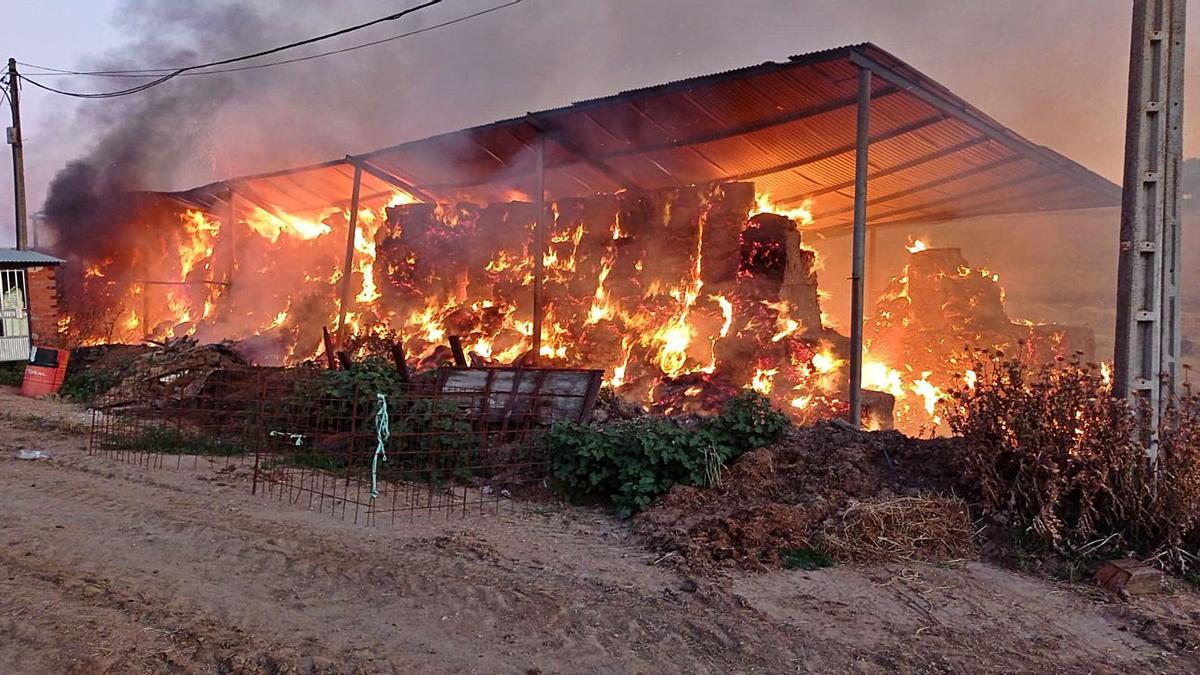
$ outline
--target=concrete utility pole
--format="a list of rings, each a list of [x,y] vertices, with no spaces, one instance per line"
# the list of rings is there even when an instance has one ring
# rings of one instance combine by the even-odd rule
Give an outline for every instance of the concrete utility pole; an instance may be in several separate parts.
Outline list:
[[[1186,0],[1134,0],[1120,246],[1113,392],[1144,410],[1150,459],[1157,458],[1159,420],[1163,409],[1179,391],[1180,305],[1178,296],[1180,264],[1180,172],[1182,161],[1182,128],[1184,101],[1184,37]]]
[[[13,166],[16,240],[17,248],[23,250],[28,249],[27,218],[24,173],[23,147],[19,101],[19,81],[16,60],[11,57],[8,61],[8,96],[11,108],[12,124],[7,131],[7,141],[12,147]]]

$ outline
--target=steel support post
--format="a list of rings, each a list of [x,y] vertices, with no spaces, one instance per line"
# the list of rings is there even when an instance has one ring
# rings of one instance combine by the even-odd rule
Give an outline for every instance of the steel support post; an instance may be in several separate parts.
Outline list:
[[[1134,0],[1123,192],[1121,219],[1114,360],[1113,394],[1127,399],[1141,411],[1150,460],[1157,458],[1159,424],[1164,406],[1169,405],[1179,389],[1179,332],[1180,306],[1178,301],[1180,229],[1179,176],[1182,152],[1185,0]]]
[[[866,244],[867,190],[872,72],[869,68],[863,67],[859,71],[859,84],[856,134],[853,233],[852,251],[850,365],[848,422],[856,428],[860,428],[862,415],[861,390],[862,385],[864,290]]]
[[[346,351],[346,340],[347,326],[346,317],[351,295],[352,268],[355,249],[355,241],[360,197],[362,170],[360,166],[355,165],[350,211],[348,221],[348,230],[342,274],[337,339],[337,349]]]
[[[224,230],[227,241],[228,259],[226,263],[225,277],[224,281],[231,286],[237,267],[237,248],[238,240],[236,194],[233,189],[229,188],[227,194],[227,199]]]
[[[546,217],[545,190],[545,135],[539,132],[536,143],[536,192],[534,201],[536,212],[533,252],[534,260],[532,348],[532,365],[538,365],[540,361],[544,316],[544,294],[543,289]]]

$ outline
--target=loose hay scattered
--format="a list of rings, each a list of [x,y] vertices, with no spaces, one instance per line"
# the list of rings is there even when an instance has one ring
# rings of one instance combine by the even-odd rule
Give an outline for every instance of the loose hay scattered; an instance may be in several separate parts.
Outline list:
[[[973,532],[966,506],[960,499],[935,496],[872,499],[853,503],[819,534],[819,546],[838,560],[867,563],[918,560],[943,561],[965,557],[973,552]]]

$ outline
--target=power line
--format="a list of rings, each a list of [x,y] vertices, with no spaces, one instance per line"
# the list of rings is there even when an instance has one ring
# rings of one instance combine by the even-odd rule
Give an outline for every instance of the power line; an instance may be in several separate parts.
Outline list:
[[[385,38],[348,47],[280,61],[229,68],[180,73],[181,76],[193,76],[219,74],[266,68],[274,66],[301,62],[357,50],[413,36],[460,23],[519,4],[522,0],[510,0],[509,2],[453,19]],[[74,71],[18,62],[22,66],[49,71],[42,73],[36,73],[36,77],[65,76],[88,76],[118,78],[151,78],[163,73],[170,72],[171,68],[115,70],[101,71]]]
[[[178,68],[151,81],[127,89],[108,92],[85,93],[60,90],[38,82],[23,75],[18,76],[27,82],[47,91],[76,98],[97,99],[112,98],[139,93],[172,79],[186,72],[253,59],[336,37],[370,27],[382,23],[396,20],[439,3],[443,0],[428,0],[424,3],[384,17],[329,33],[246,55]]]

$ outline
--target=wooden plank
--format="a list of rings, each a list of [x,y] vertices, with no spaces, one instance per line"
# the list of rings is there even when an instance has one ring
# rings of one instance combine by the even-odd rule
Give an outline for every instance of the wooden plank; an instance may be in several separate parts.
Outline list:
[[[590,415],[595,403],[603,373],[598,370],[570,369],[468,368],[447,368],[439,371],[438,386],[440,392],[465,410],[495,418],[497,422],[507,425],[513,421],[513,416],[536,406],[536,414],[543,420],[565,419],[584,422]]]
[[[460,368],[466,368],[468,365],[467,361],[460,337],[457,335],[451,335],[448,339],[455,363]]]
[[[406,383],[410,383],[410,375],[403,346],[402,341],[397,341],[391,345],[391,354],[401,382]]]
[[[328,370],[335,370],[337,367],[330,333],[327,327],[323,325],[323,341],[326,359],[327,359]]]

